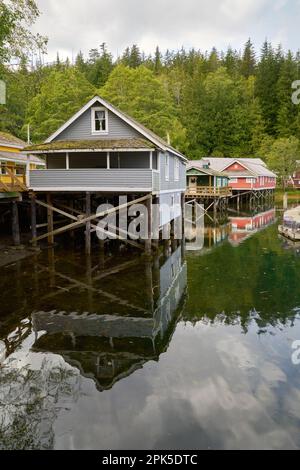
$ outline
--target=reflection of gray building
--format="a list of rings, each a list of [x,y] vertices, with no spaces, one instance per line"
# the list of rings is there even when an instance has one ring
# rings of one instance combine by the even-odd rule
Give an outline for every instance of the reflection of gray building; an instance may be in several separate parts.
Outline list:
[[[159,262],[145,265],[145,296],[150,307],[148,311],[143,312],[138,316],[127,316],[118,314],[108,315],[103,312],[98,312],[94,314],[80,314],[64,312],[40,312],[34,313],[32,318],[33,328],[36,333],[45,332],[34,344],[34,350],[52,352],[62,356],[70,364],[79,368],[83,375],[95,379],[98,389],[103,390],[111,388],[115,382],[129,375],[150,360],[158,360],[160,354],[166,350],[180,314],[180,306],[184,297],[187,281],[187,270],[182,258],[182,250],[180,246],[160,267]]]

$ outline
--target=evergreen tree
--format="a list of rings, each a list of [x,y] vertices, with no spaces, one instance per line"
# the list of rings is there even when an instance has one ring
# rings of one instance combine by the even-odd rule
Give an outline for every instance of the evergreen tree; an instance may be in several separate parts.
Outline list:
[[[157,46],[156,48],[154,60],[154,70],[155,74],[159,75],[162,69],[162,55],[161,55],[159,47]]]
[[[271,44],[270,45],[266,40],[262,49],[261,58],[257,70],[256,94],[259,98],[265,123],[267,133],[271,135],[276,135],[277,125],[277,119],[279,104],[277,93],[277,84],[280,70],[278,62],[282,60],[274,51]]]
[[[245,45],[245,46],[241,62],[241,68],[240,66],[241,73],[245,78],[249,78],[251,76],[255,75],[256,71],[256,57],[254,47],[252,43],[250,37],[249,39]]]
[[[141,53],[138,46],[135,43],[130,50],[129,61],[128,65],[133,68],[135,68],[139,67],[142,63],[142,58]]]
[[[237,51],[234,51],[230,46],[227,51],[225,56],[222,61],[227,70],[227,72],[231,75],[236,75],[238,72],[240,59],[239,58]]]
[[[281,65],[277,87],[277,98],[280,105],[278,111],[277,132],[280,137],[287,137],[297,134],[297,122],[298,108],[293,103],[291,98],[292,92],[292,84],[297,78],[297,65],[295,60],[291,51],[290,50]]]
[[[86,65],[82,51],[80,51],[77,55],[75,61],[75,65],[80,72],[85,74],[87,69]]]

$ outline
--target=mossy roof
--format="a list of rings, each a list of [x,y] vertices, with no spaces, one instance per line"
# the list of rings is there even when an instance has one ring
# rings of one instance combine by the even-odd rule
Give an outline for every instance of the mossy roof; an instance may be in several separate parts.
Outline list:
[[[5,132],[0,132],[0,144],[4,145],[12,146],[16,145],[17,147],[21,147],[26,145],[24,141],[13,135],[9,133]]]
[[[75,150],[102,150],[109,149],[113,150],[124,149],[147,149],[151,150],[156,147],[150,142],[144,139],[135,138],[137,139],[118,139],[110,140],[112,139],[92,140],[81,140],[59,141],[55,141],[53,142],[27,146],[24,150],[30,152],[43,152]]]

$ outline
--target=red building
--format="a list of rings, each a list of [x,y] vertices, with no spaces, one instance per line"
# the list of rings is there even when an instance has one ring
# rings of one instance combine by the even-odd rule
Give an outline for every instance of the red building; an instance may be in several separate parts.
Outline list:
[[[242,158],[238,159],[226,158],[207,158],[211,169],[225,173],[229,178],[229,186],[236,191],[263,191],[272,190],[276,189],[277,175],[269,170],[263,160],[256,158]]]

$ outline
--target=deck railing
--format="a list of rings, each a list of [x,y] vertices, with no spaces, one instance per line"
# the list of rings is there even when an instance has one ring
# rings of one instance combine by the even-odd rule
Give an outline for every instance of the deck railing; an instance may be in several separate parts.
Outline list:
[[[11,192],[20,192],[27,191],[26,180],[26,176],[25,174],[21,175],[17,175],[15,174],[13,169],[9,167],[7,167],[6,169],[5,167],[3,174],[0,174],[0,192],[10,193]],[[2,170],[3,172],[3,168],[2,166]]]
[[[187,189],[186,194],[187,197],[228,197],[232,196],[232,189],[229,187],[222,187],[202,186],[198,186],[193,188],[191,187]]]

